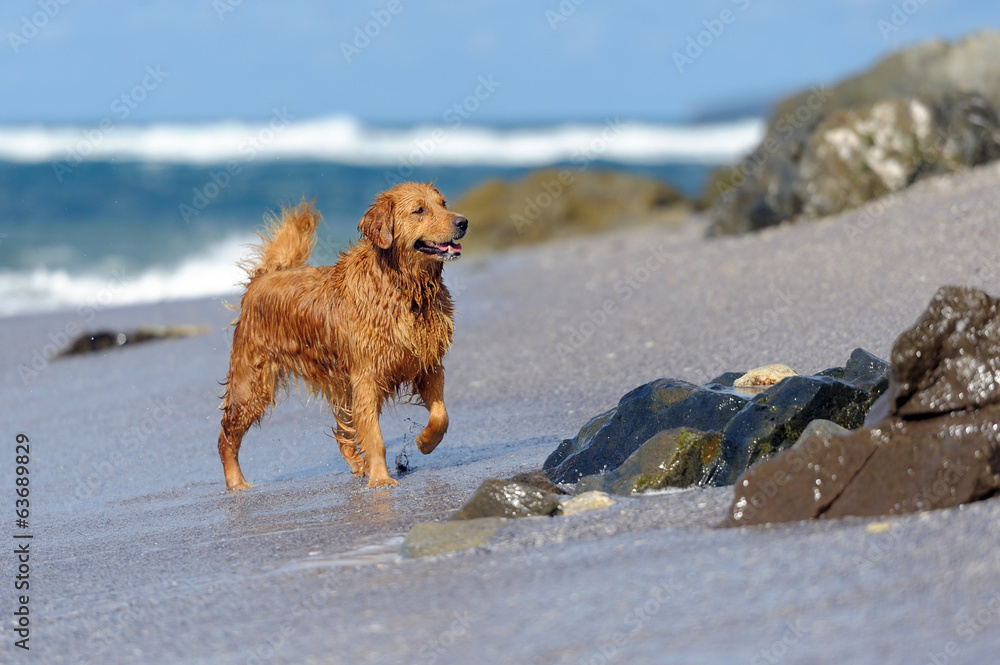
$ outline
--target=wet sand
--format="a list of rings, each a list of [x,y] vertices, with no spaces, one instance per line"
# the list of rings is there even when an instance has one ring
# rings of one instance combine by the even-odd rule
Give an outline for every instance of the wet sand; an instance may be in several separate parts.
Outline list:
[[[537,469],[559,442],[634,386],[665,375],[701,383],[724,372],[780,362],[807,373],[842,364],[858,345],[885,358],[895,337],[916,319],[940,284],[968,284],[1000,294],[1000,167],[992,166],[955,177],[931,180],[868,208],[820,222],[788,225],[746,237],[703,240],[697,218],[682,232],[648,228],[517,250],[488,258],[467,257],[445,269],[459,309],[454,347],[446,360],[450,432],[432,456],[421,456],[411,444],[427,412],[403,404],[382,418],[391,463],[406,441],[412,466],[397,488],[370,490],[349,474],[329,436],[323,407],[292,396],[246,438],[240,460],[252,490],[227,494],[215,446],[232,314],[216,299],[101,310],[88,324],[77,311],[0,320],[1,435],[8,438],[2,485],[13,487],[15,433],[31,438],[31,651],[15,649],[11,610],[4,610],[0,661],[39,663],[864,663],[991,662],[1000,636],[1000,501],[990,500],[958,509],[879,520],[852,519],[715,531],[732,495],[727,487],[620,500],[610,508],[573,516],[510,521],[482,547],[440,557],[401,559],[397,552],[403,535],[417,522],[442,520],[471,496],[482,479]],[[74,323],[92,329],[188,324],[210,324],[215,333],[50,361],[31,377],[18,371]],[[1,556],[4,585],[14,578],[14,558]]]

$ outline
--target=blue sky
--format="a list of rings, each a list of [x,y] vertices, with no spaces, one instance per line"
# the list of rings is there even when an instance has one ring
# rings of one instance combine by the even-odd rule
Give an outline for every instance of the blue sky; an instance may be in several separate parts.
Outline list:
[[[805,0],[716,0],[700,2],[614,2],[594,0],[486,0],[462,2],[391,0],[337,3],[318,0],[267,3],[257,0],[178,0],[170,3],[69,0],[4,1],[0,14],[0,124],[90,122],[129,107],[127,122],[268,118],[279,107],[300,118],[347,114],[375,123],[445,122],[448,111],[479,93],[471,120],[484,123],[556,122],[614,117],[654,120],[685,119],[718,107],[771,98],[814,83],[831,83],[864,68],[897,47],[935,37],[953,39],[984,27],[1000,28],[1000,11],[995,0]],[[696,55],[679,67],[675,54]],[[689,45],[701,39],[701,52]]]

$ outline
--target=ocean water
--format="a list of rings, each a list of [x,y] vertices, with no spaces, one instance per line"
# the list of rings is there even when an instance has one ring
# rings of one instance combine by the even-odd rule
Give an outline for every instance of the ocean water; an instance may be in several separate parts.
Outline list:
[[[603,124],[508,128],[435,126],[375,128],[344,118],[297,122],[276,115],[261,123],[223,123],[116,127],[108,122],[87,126],[0,126],[0,316],[80,307],[99,298],[118,305],[230,293],[243,276],[236,264],[244,257],[265,217],[302,198],[314,199],[324,216],[313,261],[328,264],[356,234],[357,223],[376,193],[396,183],[410,179],[435,182],[451,201],[489,178],[515,179],[532,169],[555,165],[574,170],[611,168],[654,176],[693,196],[699,193],[711,167],[736,161],[759,141],[764,124],[755,119],[704,125],[660,125],[609,120]]]

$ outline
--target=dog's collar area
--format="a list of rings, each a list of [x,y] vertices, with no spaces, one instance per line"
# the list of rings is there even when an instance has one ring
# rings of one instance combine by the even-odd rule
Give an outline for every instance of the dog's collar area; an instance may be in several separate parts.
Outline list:
[[[446,260],[451,260],[459,257],[462,249],[462,245],[453,240],[442,243],[435,243],[422,240],[417,240],[414,247],[417,251]]]

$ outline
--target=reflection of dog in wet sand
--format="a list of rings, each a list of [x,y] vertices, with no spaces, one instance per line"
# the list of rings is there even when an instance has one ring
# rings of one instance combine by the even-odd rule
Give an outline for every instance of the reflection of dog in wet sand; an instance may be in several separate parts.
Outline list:
[[[468,223],[464,217],[448,211],[443,196],[432,185],[405,183],[380,194],[358,225],[364,237],[343,252],[335,266],[305,266],[313,246],[319,213],[307,202],[283,211],[282,219],[268,230],[256,260],[248,268],[249,279],[235,326],[218,445],[228,490],[249,487],[239,467],[238,455],[243,435],[275,402],[275,391],[302,377],[311,392],[329,401],[336,423],[334,433],[342,454],[354,474],[368,477],[370,486],[398,484],[388,473],[379,419],[383,403],[406,392],[418,395],[429,411],[429,423],[415,441],[424,455],[434,450],[449,427],[443,396],[444,374],[442,359],[453,340],[452,299],[442,280],[443,262],[460,257],[461,245],[456,242],[465,235]]]

